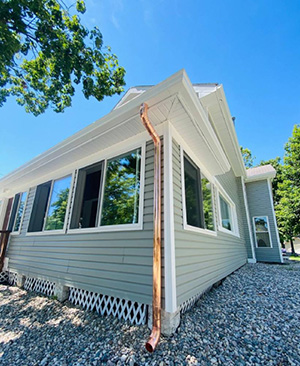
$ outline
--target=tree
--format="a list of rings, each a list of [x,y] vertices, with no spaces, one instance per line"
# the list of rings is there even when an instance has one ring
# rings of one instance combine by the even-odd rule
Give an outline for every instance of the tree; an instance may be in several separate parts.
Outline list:
[[[297,198],[297,193],[293,189],[291,180],[286,179],[281,183],[279,184],[278,195],[280,196],[280,200],[278,204],[275,209],[276,214],[279,233],[281,238],[282,238],[286,241],[290,241],[291,246],[292,254],[295,254],[295,249],[293,243],[293,238],[299,234],[299,213],[297,213],[297,207],[299,207],[299,195]]]
[[[85,4],[83,0],[77,0],[76,7],[76,14],[72,15],[62,0],[2,0],[0,6],[0,107],[4,104],[9,96],[15,96],[18,104],[24,105],[26,111],[32,113],[36,116],[44,112],[48,107],[52,107],[55,112],[61,112],[70,105],[75,91],[75,85],[82,83],[82,92],[87,99],[92,96],[100,101],[106,96],[110,96],[123,91],[125,70],[118,65],[118,60],[108,47],[102,50],[103,44],[102,34],[97,27],[89,30],[81,24],[78,13],[85,13]]]
[[[300,125],[295,125],[293,131],[292,135],[285,147],[283,178],[282,182],[278,184],[278,194],[280,198],[279,202],[276,208],[276,213],[278,221],[279,230],[286,240],[290,240],[291,243],[292,253],[295,253],[293,242],[294,237],[300,234]]]
[[[248,148],[243,148],[242,146],[240,147],[242,156],[244,161],[245,166],[248,170],[248,168],[252,168],[254,164],[254,161],[256,157],[251,155],[253,154],[251,152]]]
[[[278,204],[280,200],[280,195],[279,197],[278,192],[279,184],[283,182],[284,178],[284,167],[281,163],[281,158],[279,157],[274,158],[276,159],[271,159],[264,161],[263,159],[260,163],[259,166],[267,165],[271,164],[276,171],[276,175],[272,182],[272,191],[273,195],[274,207]]]

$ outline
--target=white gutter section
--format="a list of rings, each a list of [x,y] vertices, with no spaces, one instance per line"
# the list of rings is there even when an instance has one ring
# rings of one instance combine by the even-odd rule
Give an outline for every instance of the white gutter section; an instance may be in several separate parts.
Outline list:
[[[267,180],[272,179],[276,176],[276,172],[274,169],[274,173],[272,172],[265,173],[261,174],[254,175],[246,178],[245,181],[246,183],[251,182],[262,180]]]
[[[246,214],[247,222],[249,233],[250,242],[251,246],[252,258],[248,258],[248,263],[256,263],[256,258],[254,246],[254,242],[252,233],[252,229],[249,211],[247,195],[246,192],[245,181],[243,177],[241,177],[241,179],[243,194],[244,202],[246,210]]]

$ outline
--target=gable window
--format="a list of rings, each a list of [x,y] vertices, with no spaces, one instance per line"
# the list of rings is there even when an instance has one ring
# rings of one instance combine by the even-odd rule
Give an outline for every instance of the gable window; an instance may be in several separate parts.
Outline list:
[[[109,160],[107,162],[102,209],[101,220],[101,226],[112,225],[134,224],[138,223],[139,213],[140,178],[141,162],[141,150],[139,147],[138,149]]]
[[[254,225],[256,241],[256,246],[259,247],[272,247],[271,243],[268,218],[267,216],[261,216],[257,217],[253,217]]]
[[[184,187],[185,197],[186,225],[194,227],[209,230],[214,230],[214,221],[212,199],[212,195],[211,184],[192,160],[185,154],[183,159],[184,165]]]
[[[20,196],[18,206],[16,213],[15,221],[14,223],[13,232],[19,232],[21,228],[21,222],[24,214],[26,201],[27,197],[27,192],[24,192],[20,194]]]
[[[28,229],[28,232],[40,232],[44,230],[50,231],[55,230],[62,230],[64,226],[69,196],[69,192],[71,180],[71,175],[57,180],[44,183],[37,186]]]

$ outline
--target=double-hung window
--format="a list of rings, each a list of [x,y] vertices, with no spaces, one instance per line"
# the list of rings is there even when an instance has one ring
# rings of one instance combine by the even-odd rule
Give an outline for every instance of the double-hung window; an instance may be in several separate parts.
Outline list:
[[[257,217],[253,217],[256,241],[256,246],[260,248],[265,248],[272,247],[270,236],[269,226],[268,217],[266,216],[259,216]]]
[[[69,176],[59,179],[41,184],[37,186],[28,229],[28,232],[55,231],[64,230],[65,226],[66,213],[67,211],[69,196],[71,181],[71,174]]]
[[[219,230],[237,235],[239,235],[237,218],[235,205],[225,192],[224,193],[224,194],[219,192],[218,196],[219,202]],[[220,191],[223,192],[223,190]]]
[[[70,229],[78,229],[102,227],[121,225],[139,224],[141,176],[141,147],[113,158],[83,168],[78,171],[78,175],[70,225]]]
[[[185,153],[183,158],[184,170],[184,193],[186,218],[185,216],[186,225],[189,226],[214,231],[214,219],[212,197],[212,188],[211,184],[208,180],[202,173],[198,167]]]

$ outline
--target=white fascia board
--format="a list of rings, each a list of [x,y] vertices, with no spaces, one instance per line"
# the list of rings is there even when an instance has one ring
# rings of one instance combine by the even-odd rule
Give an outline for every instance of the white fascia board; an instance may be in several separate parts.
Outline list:
[[[216,161],[217,161],[220,168],[221,172],[225,173],[229,171],[231,167],[229,162],[224,151],[220,142],[208,118],[207,114],[204,109],[194,89],[192,84],[187,75],[185,71],[183,73],[183,82],[182,87],[179,93],[179,98],[184,99],[185,103],[190,114],[193,119],[194,124],[197,128],[210,150]]]
[[[238,142],[236,131],[234,126],[224,91],[223,85],[220,85],[216,91],[216,98],[218,99],[218,103],[223,113],[224,119],[226,126],[227,130],[228,130],[232,145],[234,148],[234,152],[230,154],[231,161],[236,161],[237,165],[233,164],[233,168],[237,176],[241,176],[245,178],[247,177],[246,170],[242,156],[239,143]]]
[[[272,172],[268,172],[260,174],[254,175],[245,179],[245,181],[246,183],[253,182],[257,181],[270,179],[274,179],[276,175],[276,171]]]
[[[177,92],[185,74],[185,70],[180,70],[169,78],[153,87],[128,103],[112,111],[108,114],[51,148],[7,175],[0,180],[0,188],[21,177],[46,164],[49,160],[53,160],[71,150],[75,150],[77,146],[82,145],[83,141],[89,141],[93,136],[97,136],[98,132],[103,130],[106,125],[115,124],[119,121],[124,121],[139,115],[139,108],[142,103],[147,102],[150,109],[157,101],[157,96],[161,100],[171,96]],[[60,169],[61,167],[58,161],[57,169]]]

